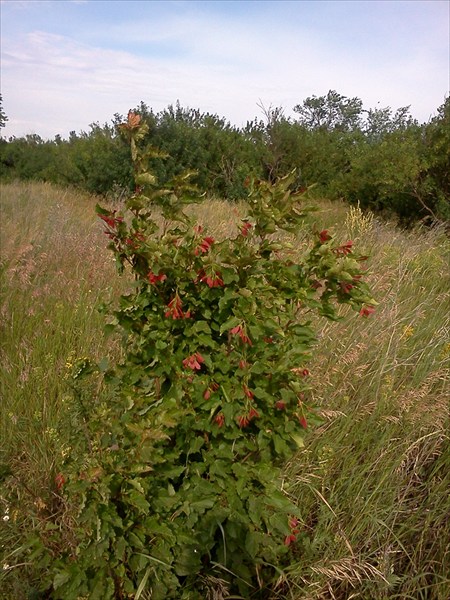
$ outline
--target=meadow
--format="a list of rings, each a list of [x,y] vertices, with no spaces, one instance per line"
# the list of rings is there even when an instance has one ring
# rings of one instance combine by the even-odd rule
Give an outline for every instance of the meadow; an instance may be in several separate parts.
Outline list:
[[[268,597],[295,600],[395,599],[446,600],[450,595],[450,456],[449,445],[450,301],[449,283],[450,241],[441,227],[404,231],[344,203],[322,200],[310,221],[334,231],[342,241],[352,239],[359,250],[369,255],[369,281],[379,305],[375,314],[365,319],[343,308],[341,322],[321,322],[319,342],[310,369],[322,424],[311,427],[299,452],[284,468],[302,515],[301,529],[304,541]],[[54,480],[70,448],[61,426],[70,394],[68,376],[75,359],[88,356],[95,360],[120,356],[120,341],[102,334],[106,316],[97,309],[120,296],[129,284],[127,277],[119,277],[94,208],[98,198],[44,183],[12,183],[1,186],[1,352],[2,378],[0,470],[0,599],[38,598],[39,575],[20,551],[34,531],[42,529],[57,509],[73,517],[72,508],[55,503]],[[245,205],[210,199],[196,209],[199,218],[217,238],[228,235],[232,222],[245,213]],[[225,598],[217,588],[214,598]]]

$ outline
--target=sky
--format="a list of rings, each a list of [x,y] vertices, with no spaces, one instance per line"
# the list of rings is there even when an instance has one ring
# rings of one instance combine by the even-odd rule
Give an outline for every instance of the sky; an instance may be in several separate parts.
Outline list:
[[[421,122],[427,122],[449,94],[450,0],[391,0],[203,1],[1,0],[1,89],[4,111],[9,119],[2,133],[3,137],[37,134],[48,140],[58,134],[66,139],[71,131],[88,131],[91,123],[110,123],[115,113],[124,115],[142,101],[157,112],[178,101],[184,106],[216,114],[240,128],[249,120],[263,118],[262,107],[283,107],[286,116],[296,116],[292,109],[310,96],[323,96],[331,89],[349,98],[360,97],[365,109],[410,106],[411,114]]]

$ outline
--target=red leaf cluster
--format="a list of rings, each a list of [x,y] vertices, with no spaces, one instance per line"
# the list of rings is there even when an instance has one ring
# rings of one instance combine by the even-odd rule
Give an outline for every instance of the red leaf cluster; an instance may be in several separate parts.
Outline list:
[[[194,254],[197,255],[205,253],[207,253],[215,241],[214,238],[207,236],[209,237],[204,237],[200,243],[194,250]]]
[[[234,335],[239,335],[243,343],[247,344],[252,347],[252,342],[250,338],[247,336],[245,331],[241,325],[238,325],[230,330],[230,333]]]
[[[168,305],[168,309],[165,313],[165,318],[171,318],[175,320],[180,319],[186,319],[191,317],[191,313],[189,310],[185,312],[182,309],[182,303],[177,293],[174,298],[170,301]]]
[[[331,239],[331,237],[328,232],[328,230],[322,230],[319,234],[319,238],[321,243],[325,243],[327,241]]]
[[[189,368],[195,371],[196,370],[200,370],[201,366],[204,362],[204,358],[202,357],[200,353],[196,352],[196,353],[190,356],[183,360],[183,364],[182,362],[184,368]]]
[[[164,274],[160,274],[156,275],[151,270],[147,275],[147,279],[149,280],[150,284],[154,285],[157,283],[165,281],[168,277]]]
[[[58,473],[55,477],[55,481],[56,489],[59,490],[63,487],[66,482],[66,480],[63,474],[62,473]]]
[[[247,222],[246,222],[242,225],[241,230],[241,234],[245,237],[247,237],[250,229],[253,227],[251,223]]]
[[[374,313],[375,312],[375,308],[371,306],[367,306],[369,307],[364,307],[360,310],[359,314],[364,317],[368,317]]]
[[[332,250],[339,256],[345,256],[351,253],[352,253],[353,241],[349,240],[344,244]]]
[[[205,271],[203,270],[202,270],[198,273],[199,277],[199,281],[205,283],[211,288],[219,287],[223,287],[224,283],[221,277],[220,273],[216,272],[213,276],[207,275]]]

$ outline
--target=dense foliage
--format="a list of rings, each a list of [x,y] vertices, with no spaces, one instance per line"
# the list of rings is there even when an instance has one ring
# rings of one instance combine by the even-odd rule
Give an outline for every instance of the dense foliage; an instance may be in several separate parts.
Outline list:
[[[448,183],[450,179],[448,150],[450,123],[450,99],[446,100],[429,123],[421,125],[411,117],[407,106],[393,112],[389,107],[365,110],[360,98],[348,98],[333,91],[324,96],[308,98],[294,108],[295,118],[286,117],[281,108],[263,108],[264,118],[249,121],[245,127],[238,128],[216,115],[176,105],[157,113],[142,102],[134,111],[140,114],[148,126],[146,141],[169,155],[168,160],[154,159],[152,167],[161,182],[165,183],[185,169],[197,171],[196,182],[200,189],[221,198],[234,199],[245,197],[244,180],[248,173],[273,181],[296,168],[298,187],[315,185],[317,191],[331,198],[342,198],[373,210],[396,215],[405,224],[424,218],[428,221],[448,220],[450,216]],[[118,132],[117,125],[124,119],[117,114],[110,125],[91,124],[89,132],[71,133],[69,139],[44,140],[37,135],[0,140],[0,174],[3,180],[34,179],[81,187],[93,193],[114,195],[132,188],[132,165],[125,145]],[[7,117],[2,112],[2,125]]]

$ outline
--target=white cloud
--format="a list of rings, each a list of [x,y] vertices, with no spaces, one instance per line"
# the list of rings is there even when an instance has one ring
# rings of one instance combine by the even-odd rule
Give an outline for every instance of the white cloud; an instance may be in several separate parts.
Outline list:
[[[247,20],[181,12],[166,22],[161,16],[153,20],[123,21],[116,27],[101,28],[87,23],[83,43],[73,37],[40,31],[14,37],[6,34],[3,39],[2,81],[4,108],[9,120],[3,133],[7,136],[35,132],[45,137],[86,129],[90,122],[108,122],[115,112],[125,113],[142,100],[157,111],[179,99],[183,105],[217,113],[239,125],[261,113],[257,106],[259,99],[266,105],[283,106],[289,115],[293,106],[311,94],[322,95],[332,88],[347,96],[359,96],[367,107],[390,105],[393,109],[411,103],[413,115],[424,121],[443,102],[448,82],[444,80],[449,62],[441,58],[439,41],[424,45],[421,41],[403,50],[397,40],[391,49],[385,45],[374,53],[370,43],[355,50],[350,46],[339,46],[317,28],[294,24],[279,28],[271,20],[258,19],[252,24]],[[121,40],[127,40],[126,51],[112,47]]]

